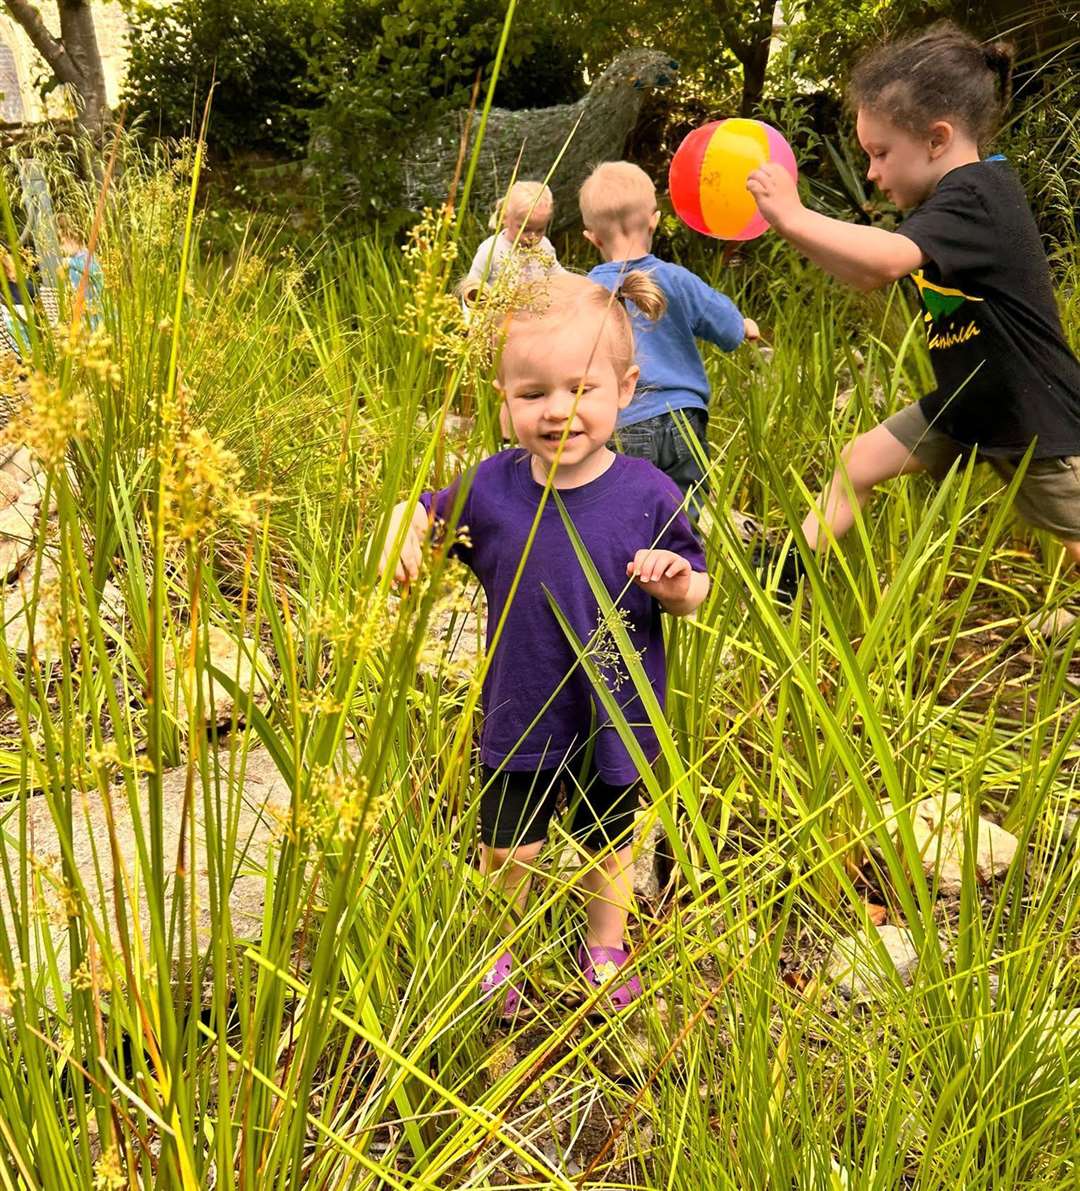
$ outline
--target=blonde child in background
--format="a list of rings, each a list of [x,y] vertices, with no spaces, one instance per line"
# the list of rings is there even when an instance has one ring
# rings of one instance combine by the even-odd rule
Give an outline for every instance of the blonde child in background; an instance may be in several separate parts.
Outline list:
[[[582,186],[579,197],[585,237],[596,247],[605,262],[589,272],[589,278],[613,290],[629,270],[645,270],[666,297],[666,313],[652,325],[632,311],[640,372],[633,401],[619,415],[616,442],[621,452],[648,459],[691,496],[691,507],[699,507],[692,495],[706,486],[706,475],[682,426],[687,425],[702,454],[706,454],[710,388],[696,340],[703,339],[731,352],[746,339],[758,339],[758,325],[741,314],[732,301],[683,267],[660,260],[652,254],[652,239],[660,218],[654,184],[642,168],[622,160],[598,165]]]
[[[546,234],[554,212],[554,198],[549,188],[542,183],[533,181],[518,181],[511,186],[492,217],[492,226],[502,225],[500,230],[483,242],[477,250],[467,275],[467,281],[477,284],[493,283],[504,267],[508,257],[516,254],[520,258],[521,280],[529,281],[562,271],[554,248]]]
[[[625,936],[632,900],[631,837],[640,796],[640,774],[550,607],[552,599],[583,643],[593,641],[604,618],[567,533],[558,502],[569,516],[621,617],[661,707],[667,682],[661,614],[687,615],[700,605],[710,587],[702,548],[682,509],[682,495],[673,483],[647,461],[613,453],[607,446],[619,414],[631,401],[638,374],[626,301],[653,319],[663,310],[663,295],[643,273],[631,271],[614,294],[580,276],[562,272],[546,282],[548,305],[542,312],[520,310],[511,315],[496,375],[519,445],[488,457],[471,472],[458,523],[468,531],[451,549],[477,576],[487,596],[488,641],[510,604],[483,686],[481,829],[481,865],[520,912],[525,906],[536,858],[544,845],[562,785],[576,805],[568,827],[573,837],[598,859],[580,878],[586,894],[587,930],[576,960],[590,988],[607,987],[610,1005],[621,1010],[643,992]],[[461,486],[460,480],[412,505],[402,502],[394,510],[380,565],[393,568],[397,581],[416,578],[431,528],[450,521]],[[605,682],[650,764],[659,756],[658,740],[634,686],[617,657],[599,666]],[[497,999],[504,1017],[520,1008],[524,987],[511,978],[516,959],[507,948],[481,980],[482,996]],[[559,497],[546,499],[531,550],[527,544],[548,481]],[[512,587],[519,564],[523,569],[516,592]],[[405,522],[401,552],[394,550]]]

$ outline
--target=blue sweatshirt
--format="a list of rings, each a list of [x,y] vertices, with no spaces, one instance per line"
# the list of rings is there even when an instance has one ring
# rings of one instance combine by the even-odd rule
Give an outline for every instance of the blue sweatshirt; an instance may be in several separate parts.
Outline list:
[[[627,271],[645,269],[664,293],[668,302],[666,313],[654,324],[630,307],[635,336],[636,357],[641,372],[631,404],[619,414],[618,426],[626,426],[682,408],[708,409],[710,391],[703,363],[694,339],[701,338],[729,351],[735,349],[744,339],[743,317],[730,299],[711,288],[691,271],[649,255],[630,260],[604,262],[590,271],[589,277],[613,291]]]

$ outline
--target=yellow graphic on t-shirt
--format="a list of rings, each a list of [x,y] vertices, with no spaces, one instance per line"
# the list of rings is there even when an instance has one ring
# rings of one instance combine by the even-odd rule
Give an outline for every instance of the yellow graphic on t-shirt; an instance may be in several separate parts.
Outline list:
[[[941,316],[954,313],[965,301],[982,302],[984,299],[969,295],[958,289],[935,285],[926,279],[921,268],[910,275],[919,289],[920,295],[929,315],[935,319]]]
[[[958,289],[936,285],[925,278],[923,270],[919,269],[910,275],[917,286],[926,311],[924,321],[929,324],[935,323],[938,319],[952,315],[967,301],[981,303],[984,299],[967,294]],[[928,347],[943,349],[964,343],[981,333],[975,322],[971,322],[956,330],[950,322],[948,330],[928,334]]]

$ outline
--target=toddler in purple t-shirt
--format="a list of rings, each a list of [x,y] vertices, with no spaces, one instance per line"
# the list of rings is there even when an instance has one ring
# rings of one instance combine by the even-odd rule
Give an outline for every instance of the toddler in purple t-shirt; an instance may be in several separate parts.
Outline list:
[[[608,986],[611,1005],[621,1009],[641,994],[641,980],[630,972],[618,987],[612,977],[631,960],[625,934],[631,901],[630,840],[639,794],[639,774],[550,606],[553,600],[581,642],[595,638],[601,613],[572,545],[552,488],[582,540],[621,617],[662,707],[666,675],[660,612],[684,616],[698,607],[710,588],[702,547],[688,522],[677,486],[646,460],[617,455],[607,447],[620,409],[629,405],[638,375],[625,299],[653,318],[663,311],[663,294],[642,272],[631,272],[614,295],[584,277],[562,273],[547,281],[548,304],[542,312],[518,311],[509,320],[496,379],[520,446],[486,459],[466,478],[394,511],[380,565],[393,567],[398,581],[415,578],[432,524],[454,520],[469,531],[453,550],[477,575],[488,599],[488,645],[505,608],[507,615],[484,682],[480,749],[484,780],[480,810],[483,867],[521,911],[527,898],[533,864],[545,841],[561,785],[566,784],[574,807],[570,831],[597,859],[581,876],[587,896],[587,938],[578,952],[578,963],[591,986]],[[647,759],[655,760],[659,745],[633,684],[618,663],[603,667],[604,680]],[[516,1012],[524,992],[511,978],[515,958],[506,950],[480,982],[485,997],[499,996],[504,1017]],[[583,772],[582,758],[591,751],[591,765]]]

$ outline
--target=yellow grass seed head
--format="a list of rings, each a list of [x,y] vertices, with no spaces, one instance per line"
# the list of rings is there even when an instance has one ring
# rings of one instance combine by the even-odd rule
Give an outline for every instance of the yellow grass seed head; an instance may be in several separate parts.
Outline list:
[[[21,989],[21,974],[17,969],[11,973],[0,966],[0,1016],[11,1016],[15,997]]]
[[[87,375],[113,388],[119,387],[122,380],[122,372],[113,355],[114,345],[111,337],[103,326],[90,329],[87,323],[82,322],[77,333],[61,345],[62,354],[71,358],[75,366],[82,369]]]
[[[195,543],[210,535],[223,521],[248,527],[257,523],[260,504],[266,499],[266,494],[245,494],[237,484],[241,469],[236,455],[213,438],[205,428],[180,426],[166,441],[162,470],[166,538],[175,543]]]
[[[94,1180],[93,1185],[94,1191],[121,1191],[129,1185],[123,1170],[117,1145],[110,1145],[101,1155],[94,1167]]]
[[[63,466],[69,446],[84,435],[90,420],[91,406],[86,394],[79,386],[58,384],[41,371],[35,370],[30,374],[27,384],[27,399],[0,435],[0,441],[9,444],[24,443],[47,471],[56,472]]]

